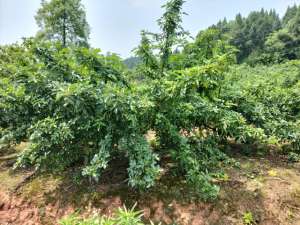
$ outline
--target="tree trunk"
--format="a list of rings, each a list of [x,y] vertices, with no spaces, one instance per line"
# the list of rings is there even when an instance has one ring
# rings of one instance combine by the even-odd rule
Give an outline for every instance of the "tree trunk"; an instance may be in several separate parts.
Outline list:
[[[66,9],[65,0],[63,1],[64,5],[64,7],[63,11],[64,9],[63,22],[63,31],[62,38],[63,46],[66,47]]]

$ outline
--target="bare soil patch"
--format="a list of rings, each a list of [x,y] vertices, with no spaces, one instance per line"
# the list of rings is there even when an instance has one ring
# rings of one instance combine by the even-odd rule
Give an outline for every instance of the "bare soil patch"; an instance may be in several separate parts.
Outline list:
[[[300,225],[300,164],[288,164],[283,158],[274,156],[262,157],[251,157],[235,156],[240,163],[240,168],[229,168],[225,170],[227,179],[217,181],[221,186],[221,191],[218,201],[207,203],[198,201],[193,192],[189,190],[183,179],[168,172],[162,177],[157,186],[146,193],[139,193],[128,188],[126,184],[126,173],[117,171],[126,171],[119,168],[119,170],[111,169],[104,174],[100,184],[92,185],[86,183],[76,184],[74,172],[70,171],[57,175],[41,174],[32,178],[15,192],[15,188],[33,171],[11,171],[10,164],[2,162],[0,166],[0,224],[26,225],[37,224],[58,224],[59,219],[75,211],[86,217],[95,213],[103,215],[112,215],[115,209],[124,205],[130,207],[137,202],[137,207],[144,211],[145,219],[150,219],[154,221],[160,221],[164,224],[201,225],[243,225],[243,215],[250,212],[255,220],[253,224],[270,225]],[[122,163],[116,162],[119,167],[123,167]]]

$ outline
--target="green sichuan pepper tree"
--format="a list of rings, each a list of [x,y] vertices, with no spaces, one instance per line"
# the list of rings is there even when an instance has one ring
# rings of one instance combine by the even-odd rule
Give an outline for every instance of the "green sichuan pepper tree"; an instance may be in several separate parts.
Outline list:
[[[154,105],[154,113],[150,128],[155,131],[161,150],[161,154],[171,155],[173,159],[177,163],[177,167],[185,176],[187,180],[195,189],[203,199],[212,199],[217,196],[219,188],[211,182],[213,174],[217,172],[221,161],[225,163],[229,160],[219,147],[219,143],[226,141],[230,137],[242,142],[251,141],[262,139],[264,135],[261,129],[257,129],[247,124],[245,119],[238,113],[232,111],[218,98],[220,86],[228,67],[234,60],[235,49],[227,44],[216,41],[215,49],[210,56],[207,52],[203,61],[184,67],[180,71],[171,69],[176,62],[169,60],[173,55],[173,50],[183,34],[180,24],[181,20],[181,9],[184,1],[170,1],[164,6],[166,11],[159,21],[162,33],[158,34],[143,32],[141,43],[136,52],[143,62],[136,71],[147,77],[147,88],[142,90],[150,98]],[[204,38],[201,42],[205,45],[208,41]],[[195,52],[202,51],[195,48]]]
[[[159,168],[157,164],[157,155],[152,152],[143,135],[147,132],[148,128],[146,124],[148,112],[152,105],[146,97],[140,96],[129,88],[118,68],[118,63],[112,63],[111,56],[105,57],[99,54],[98,50],[79,47],[64,47],[59,43],[44,43],[28,40],[23,45],[2,49],[3,56],[8,56],[2,64],[1,83],[0,91],[1,127],[2,142],[18,142],[28,139],[30,143],[28,148],[22,152],[17,162],[16,166],[34,165],[39,170],[62,170],[72,165],[76,165],[82,168],[82,174],[98,180],[102,170],[106,168],[111,159],[116,155],[121,155],[129,159],[129,182],[131,186],[143,189],[152,186],[159,172]],[[12,48],[19,48],[19,60],[10,60]]]

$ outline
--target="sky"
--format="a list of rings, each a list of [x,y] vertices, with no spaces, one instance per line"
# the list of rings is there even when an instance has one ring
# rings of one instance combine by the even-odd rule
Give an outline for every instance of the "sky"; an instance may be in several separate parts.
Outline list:
[[[161,7],[167,0],[81,0],[85,7],[87,14],[87,19],[91,27],[90,43],[92,47],[100,48],[103,53],[110,52],[116,53],[125,58],[132,55],[132,50],[140,43],[140,30],[158,31],[156,20],[161,16],[162,12]],[[186,0],[184,10],[188,15],[183,17],[183,27],[193,35],[224,18],[233,19],[238,12],[245,16],[251,11],[263,8],[268,9],[274,9],[282,16],[289,5],[300,4],[300,0]],[[38,30],[34,17],[40,5],[41,0],[0,0],[0,45],[13,43],[21,40],[22,37],[27,37],[34,36]]]

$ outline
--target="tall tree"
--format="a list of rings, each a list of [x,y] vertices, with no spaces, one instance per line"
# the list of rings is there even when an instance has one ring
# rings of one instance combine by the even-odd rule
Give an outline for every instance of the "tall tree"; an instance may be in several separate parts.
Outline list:
[[[300,39],[300,5],[299,8],[298,8],[296,13],[295,14],[291,19],[288,25],[288,27],[289,31],[299,39]]]
[[[274,10],[266,11],[263,9],[260,11],[255,11],[250,13],[248,17],[242,18],[240,14],[236,17],[235,23],[233,25],[231,33],[232,35],[231,43],[239,49],[238,59],[239,63],[244,61],[253,53],[262,49],[267,38],[271,33],[280,29],[281,27],[281,23],[280,19],[278,15]]]
[[[287,60],[291,60],[300,59],[300,7],[294,6],[288,9],[286,14],[283,20],[284,20],[283,25],[283,29],[273,33],[268,38],[265,45],[264,54],[258,59],[264,63],[279,63]]]
[[[50,1],[42,0],[41,7],[38,11],[36,17],[35,17],[40,30],[38,33],[38,37],[42,39],[51,40],[60,40],[64,46],[70,44],[83,45],[88,46],[88,41],[90,29],[86,19],[86,15],[85,10],[80,0],[52,0]]]
[[[282,20],[283,20],[283,24],[286,25],[288,24],[290,20],[296,16],[298,9],[298,7],[295,3],[295,5],[291,7],[289,6]],[[299,8],[300,10],[300,5]]]

